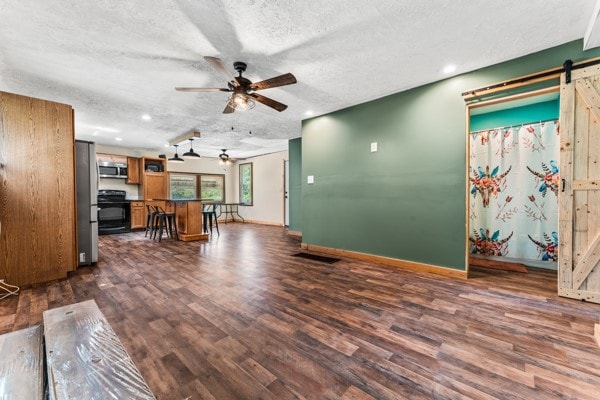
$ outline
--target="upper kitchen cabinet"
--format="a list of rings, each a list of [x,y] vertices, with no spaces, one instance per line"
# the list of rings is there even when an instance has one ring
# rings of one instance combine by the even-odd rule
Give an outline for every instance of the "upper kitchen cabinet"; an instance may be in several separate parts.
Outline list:
[[[141,184],[140,169],[140,165],[141,159],[134,157],[127,157],[127,176],[126,183],[131,184]]]
[[[76,209],[73,112],[72,106],[4,92],[0,92],[0,278],[11,284],[22,286],[63,278],[77,267]]]

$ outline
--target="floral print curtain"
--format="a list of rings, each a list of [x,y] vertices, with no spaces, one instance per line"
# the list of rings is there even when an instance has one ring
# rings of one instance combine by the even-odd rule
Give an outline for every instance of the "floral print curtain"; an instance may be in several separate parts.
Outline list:
[[[534,264],[554,268],[558,253],[558,190],[560,190],[559,159],[559,121],[550,121],[514,127],[500,128],[470,133],[470,196],[469,208],[470,230],[470,253],[491,256],[510,257],[526,264],[528,260],[541,261]]]

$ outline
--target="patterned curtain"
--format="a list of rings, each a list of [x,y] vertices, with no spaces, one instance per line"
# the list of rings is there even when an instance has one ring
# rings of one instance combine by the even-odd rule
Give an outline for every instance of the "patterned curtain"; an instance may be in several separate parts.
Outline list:
[[[470,253],[491,256],[510,257],[526,264],[528,260],[536,260],[535,265],[555,268],[558,252],[558,190],[560,190],[559,163],[559,121],[552,121],[513,127],[501,128],[471,133],[470,138],[470,241]]]

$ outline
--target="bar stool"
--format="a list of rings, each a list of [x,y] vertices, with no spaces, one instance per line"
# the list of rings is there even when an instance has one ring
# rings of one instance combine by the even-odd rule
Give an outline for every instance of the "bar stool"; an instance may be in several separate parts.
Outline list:
[[[166,212],[161,206],[156,206],[155,209],[157,212],[156,216],[157,222],[158,227],[154,228],[154,240],[157,232],[159,236],[159,242],[161,241],[164,228],[168,236],[173,237],[173,229],[175,232],[175,237],[178,239],[176,220],[174,212]]]
[[[148,234],[151,234],[148,236],[152,239],[155,226],[156,226],[156,218],[157,212],[154,206],[148,205],[146,205],[147,209],[147,219],[145,231],[145,238]]]
[[[212,235],[212,229],[213,217],[215,223],[216,229],[219,236],[220,236],[218,225],[218,220],[216,210],[218,203],[203,203],[202,205],[203,225],[203,229],[204,233],[208,233],[208,229],[207,224],[210,228],[210,232]],[[208,224],[206,223],[208,219]]]

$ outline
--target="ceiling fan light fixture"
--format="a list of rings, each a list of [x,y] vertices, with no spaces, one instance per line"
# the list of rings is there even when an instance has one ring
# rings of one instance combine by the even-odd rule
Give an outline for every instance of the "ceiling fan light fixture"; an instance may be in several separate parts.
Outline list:
[[[190,147],[189,151],[188,151],[182,155],[182,157],[187,158],[200,158],[201,156],[193,150],[193,138],[189,138],[190,143]]]
[[[251,109],[255,107],[255,103],[252,99],[245,95],[241,93],[233,93],[231,97],[228,100],[228,106],[237,110],[243,111]]]
[[[178,145],[176,144],[174,145],[175,149],[175,153],[174,156],[168,159],[168,161],[180,163],[184,162],[185,161],[181,158],[179,156],[177,152]]]
[[[222,151],[222,153],[218,156],[220,160],[221,164],[225,164],[229,162],[230,160],[229,156],[226,152],[226,149],[221,149]]]

